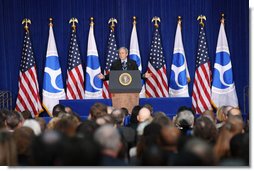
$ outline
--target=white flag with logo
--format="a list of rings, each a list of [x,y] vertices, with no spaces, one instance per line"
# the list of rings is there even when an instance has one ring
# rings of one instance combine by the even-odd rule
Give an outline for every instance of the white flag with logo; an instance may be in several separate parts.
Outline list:
[[[142,74],[142,64],[139,48],[138,38],[137,35],[136,24],[133,24],[133,27],[131,35],[130,44],[130,52],[129,56],[132,60],[136,61],[138,68]],[[144,82],[142,79],[142,87],[141,91],[139,95],[140,98],[144,98],[146,97],[145,94],[145,89]]]
[[[172,61],[170,77],[169,89],[169,93],[170,97],[189,97],[188,86],[188,82],[190,81],[190,77],[187,65],[186,56],[185,58],[185,53],[182,40],[181,27],[181,21],[179,21],[177,26],[175,38],[174,47],[173,57]]]
[[[56,104],[59,104],[59,100],[64,99],[66,97],[63,85],[62,73],[60,65],[59,60],[57,49],[52,26],[50,26],[49,31],[49,35],[46,59],[44,71],[43,88],[43,94],[42,92],[43,98],[43,106],[46,110],[49,115],[52,116],[52,112],[53,108]]]
[[[99,61],[98,53],[95,39],[94,34],[94,30],[93,25],[91,22],[88,39],[87,54],[87,61],[86,72],[85,91],[85,99],[101,99],[102,97],[102,80],[101,80],[96,76],[101,73],[101,69]]]
[[[213,105],[217,108],[225,105],[229,105],[234,107],[238,107],[238,100],[236,92],[236,90],[233,78],[232,66],[231,62],[229,49],[226,35],[224,25],[222,21],[220,28],[217,44],[215,61],[214,66],[213,76],[212,91],[212,99]]]

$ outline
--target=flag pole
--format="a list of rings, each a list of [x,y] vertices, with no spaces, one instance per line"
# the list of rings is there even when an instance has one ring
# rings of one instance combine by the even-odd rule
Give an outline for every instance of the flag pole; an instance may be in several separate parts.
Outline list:
[[[26,18],[22,20],[22,24],[25,24],[24,28],[28,33],[29,31],[28,23],[29,24],[31,24],[31,20]]]
[[[93,27],[95,23],[94,22],[94,18],[92,17],[90,17],[90,26],[92,26]]]
[[[117,20],[114,18],[110,18],[108,22],[109,25],[111,23],[110,27],[112,31],[114,31],[115,23],[117,23]]]
[[[152,22],[155,22],[154,26],[156,27],[154,28],[158,28],[159,27],[158,22],[161,22],[159,17],[156,16],[152,18]]]
[[[197,20],[200,20],[200,23],[199,24],[203,27],[204,27],[204,23],[203,20],[206,20],[206,16],[204,16],[201,14],[202,15],[198,16]]]
[[[221,19],[220,21],[223,25],[225,22],[224,13],[221,14]]]
[[[182,29],[181,24],[182,23],[181,16],[178,16],[178,23],[181,29]]]
[[[52,27],[53,27],[53,22],[52,24],[53,20],[50,16],[49,21],[49,26]]]
[[[136,16],[133,16],[133,25],[136,25]]]
[[[73,17],[73,19],[72,17],[69,21],[69,23],[72,23],[72,26],[71,26],[74,31],[76,31],[76,27],[75,23],[78,23],[78,19]]]

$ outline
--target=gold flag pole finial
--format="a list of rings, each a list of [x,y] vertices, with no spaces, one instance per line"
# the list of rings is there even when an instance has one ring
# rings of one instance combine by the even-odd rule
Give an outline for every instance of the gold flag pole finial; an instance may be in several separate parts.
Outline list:
[[[69,21],[69,23],[72,23],[72,26],[71,26],[74,31],[76,31],[76,27],[75,23],[78,23],[78,19],[76,18],[71,18]]]
[[[225,22],[225,20],[224,16],[225,16],[223,12],[221,15],[221,20],[220,21],[223,25]]]
[[[53,27],[53,22],[52,24],[53,20],[52,18],[49,18],[49,23],[50,21],[49,26],[52,27]]]
[[[30,31],[29,30],[28,24],[31,24],[31,20],[26,18],[22,20],[22,24],[25,24],[24,28],[26,31]]]
[[[179,17],[178,15],[178,24],[182,25],[181,24],[182,20],[180,15]]]
[[[136,25],[136,16],[133,16],[133,25]]]
[[[206,16],[205,16],[202,15],[198,16],[197,20],[200,20],[200,23],[198,23],[202,25],[202,27],[204,27],[204,23],[203,20],[206,20]]]
[[[92,17],[90,17],[90,26],[92,26],[93,28],[94,24],[94,18]]]
[[[159,27],[158,22],[161,22],[159,17],[156,16],[152,18],[152,22],[155,22],[154,26],[156,27],[154,28],[158,28]]]
[[[110,18],[108,22],[109,25],[111,23],[110,27],[114,32],[115,23],[117,23],[117,20],[114,18]]]

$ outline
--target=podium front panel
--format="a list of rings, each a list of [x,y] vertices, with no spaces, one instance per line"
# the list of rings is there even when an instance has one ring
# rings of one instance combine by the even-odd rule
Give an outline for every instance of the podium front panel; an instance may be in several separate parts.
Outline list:
[[[130,70],[126,71],[118,70],[112,70],[111,72],[110,70],[109,81],[109,92],[112,93],[138,93],[141,91],[142,85],[141,78],[141,74],[139,70]]]

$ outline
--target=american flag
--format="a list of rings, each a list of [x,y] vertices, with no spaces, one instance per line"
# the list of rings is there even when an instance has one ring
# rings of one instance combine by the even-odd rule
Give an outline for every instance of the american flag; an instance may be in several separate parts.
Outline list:
[[[118,59],[118,54],[116,42],[115,37],[114,28],[113,30],[111,27],[110,32],[108,43],[108,49],[107,54],[106,65],[104,70],[104,74],[108,74],[110,72],[110,68],[112,64],[113,61]],[[103,93],[102,91],[103,98],[111,98],[111,95],[108,90],[109,85],[108,81],[104,81],[103,84]]]
[[[71,38],[70,43],[68,60],[67,73],[66,90],[67,88],[66,94],[66,98],[69,99],[84,99],[85,95],[84,90],[84,75],[81,58],[80,57],[79,47],[78,46],[76,33],[75,29],[72,29]]]
[[[198,45],[197,57],[196,62],[196,66],[194,82],[193,89],[192,98],[192,102],[193,108],[196,112],[197,113],[202,113],[207,110],[211,110],[212,109],[211,102],[211,76],[210,63],[208,54],[208,50],[207,46],[206,39],[205,31],[203,26],[201,26],[199,34]]]
[[[36,67],[35,63],[34,56],[32,49],[32,46],[28,30],[26,30],[25,33],[24,41],[23,45],[21,62],[20,66],[19,79],[18,85],[19,89],[16,103],[16,107],[15,110],[21,112],[27,110],[28,110],[32,113],[33,117],[38,115],[43,111],[40,99],[39,93],[39,89],[36,71]]]
[[[161,40],[158,28],[155,28],[155,32],[154,33],[151,47],[149,60],[148,65],[148,72],[152,74],[152,76],[147,79],[146,82],[146,95],[149,97],[169,97],[168,88],[168,81],[166,73],[166,67],[165,60],[163,55],[163,51],[162,47]]]

